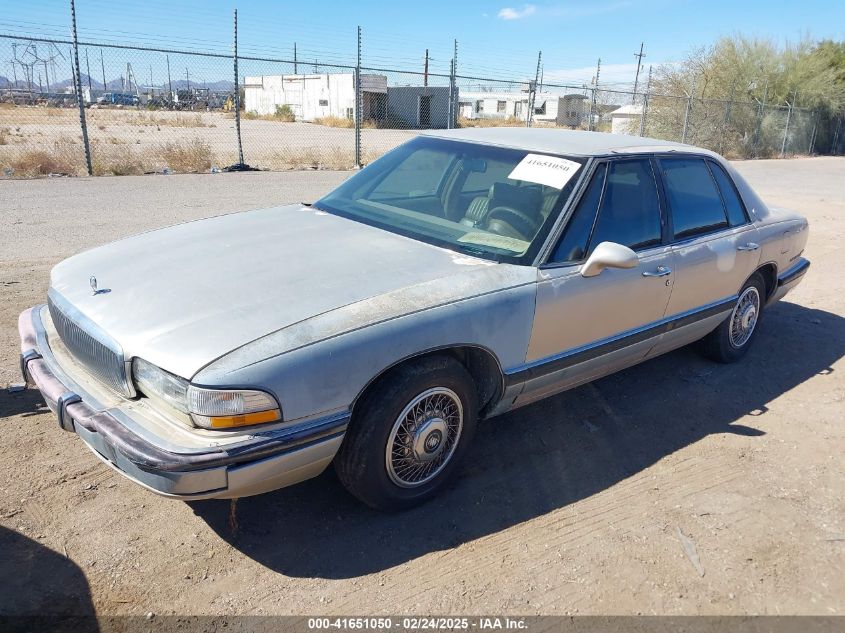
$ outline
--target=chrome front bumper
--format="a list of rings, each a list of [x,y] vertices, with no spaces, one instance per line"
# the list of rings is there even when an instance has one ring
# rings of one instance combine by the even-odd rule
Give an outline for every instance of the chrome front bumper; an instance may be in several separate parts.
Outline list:
[[[60,428],[77,433],[99,458],[123,475],[158,494],[179,499],[230,498],[253,495],[291,485],[320,474],[332,460],[340,445],[349,420],[348,412],[311,420],[287,428],[245,436],[244,441],[228,445],[180,450],[166,441],[156,442],[150,436],[137,433],[125,423],[128,413],[114,408],[104,408],[60,367],[51,351],[38,306],[25,311],[19,316],[19,332],[21,340],[21,370],[24,380],[38,388],[50,409],[56,414]]]

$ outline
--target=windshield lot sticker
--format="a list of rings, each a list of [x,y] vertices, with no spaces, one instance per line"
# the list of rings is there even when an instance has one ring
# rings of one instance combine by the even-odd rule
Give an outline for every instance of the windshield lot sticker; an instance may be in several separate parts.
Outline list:
[[[580,167],[579,163],[562,158],[552,156],[533,154],[527,154],[507,177],[514,180],[520,180],[553,187],[561,190]]]

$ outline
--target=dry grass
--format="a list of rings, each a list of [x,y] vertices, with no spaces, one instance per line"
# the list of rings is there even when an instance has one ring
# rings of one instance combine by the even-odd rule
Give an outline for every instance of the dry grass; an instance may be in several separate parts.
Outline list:
[[[515,116],[511,116],[504,118],[488,118],[470,119],[463,117],[458,117],[458,128],[477,127],[517,127],[525,125],[525,121]]]
[[[313,123],[319,125],[336,128],[354,128],[354,120],[349,118],[333,116],[327,116],[325,117],[314,118]]]
[[[149,171],[150,166],[145,155],[132,151],[128,146],[99,146],[92,154],[92,158],[94,175],[139,175]]]
[[[209,171],[216,158],[208,143],[196,137],[189,140],[177,142],[169,142],[160,147],[153,155],[161,158],[171,171],[181,173],[200,173]]]
[[[353,169],[355,165],[355,157],[354,152],[337,148],[309,148],[309,149],[280,152],[262,161],[262,166],[274,170],[325,170],[344,171]],[[362,160],[366,165],[380,156],[381,152],[373,151],[365,151],[362,155]]]
[[[94,175],[137,175],[167,169],[174,173],[207,173],[218,160],[209,145],[200,138],[171,142],[146,150],[135,149],[133,145],[120,142],[97,142],[92,144],[92,164]],[[85,175],[84,153],[81,144],[71,139],[63,139],[47,149],[14,150],[0,154],[0,172],[4,176],[14,178],[34,178],[52,174]]]
[[[97,109],[88,109],[86,116],[89,126],[103,131],[110,125],[193,128],[214,128],[217,124],[208,121],[199,113],[167,112],[160,113],[141,111],[134,109]],[[46,118],[51,119],[50,123],[44,122],[45,125],[58,124],[75,124],[78,120],[78,110],[70,108],[56,108],[40,106],[19,106],[0,109],[0,124],[17,125],[22,123],[36,124]]]
[[[335,128],[342,128],[349,129],[354,128],[355,124],[354,119],[344,118],[346,117],[328,116],[315,118],[312,122],[314,124]],[[362,129],[375,129],[379,128],[379,124],[374,120],[366,119],[361,122]]]
[[[215,124],[206,122],[200,114],[193,114],[175,113],[171,116],[142,112],[127,113],[123,111],[107,110],[96,110],[89,113],[89,117],[92,121],[104,126],[106,123],[155,127],[168,127],[199,128],[216,127]],[[98,125],[99,130],[103,128]]]
[[[83,147],[70,139],[59,139],[54,143],[52,148],[42,149],[30,149],[16,152],[3,159],[0,165],[5,173],[15,178],[34,178],[52,174],[79,175],[84,163]]]
[[[8,145],[10,142],[10,136],[9,129],[3,126],[0,130],[0,145]]]

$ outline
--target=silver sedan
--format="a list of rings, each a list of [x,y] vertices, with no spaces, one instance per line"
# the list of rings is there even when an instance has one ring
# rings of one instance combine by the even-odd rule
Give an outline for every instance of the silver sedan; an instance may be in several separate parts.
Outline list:
[[[23,312],[19,322],[23,376],[40,389],[63,429],[74,432],[107,464],[153,492],[180,499],[229,498],[257,494],[315,477],[332,462],[343,484],[357,497],[376,508],[406,508],[432,497],[458,469],[470,446],[478,422],[691,343],[716,362],[736,362],[750,349],[766,308],[798,284],[810,264],[802,256],[808,233],[805,218],[768,207],[722,157],[695,147],[627,136],[542,129],[479,129],[431,132],[396,148],[318,201],[211,218],[138,235],[72,257],[53,268],[46,304]]]

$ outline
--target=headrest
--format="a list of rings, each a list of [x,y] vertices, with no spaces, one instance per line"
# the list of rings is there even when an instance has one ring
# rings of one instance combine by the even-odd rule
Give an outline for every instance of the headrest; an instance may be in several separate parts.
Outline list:
[[[490,193],[490,208],[497,206],[506,206],[513,207],[519,210],[528,211],[535,211],[539,209],[542,199],[542,195],[539,187],[521,187],[503,182],[496,182],[491,186]]]

